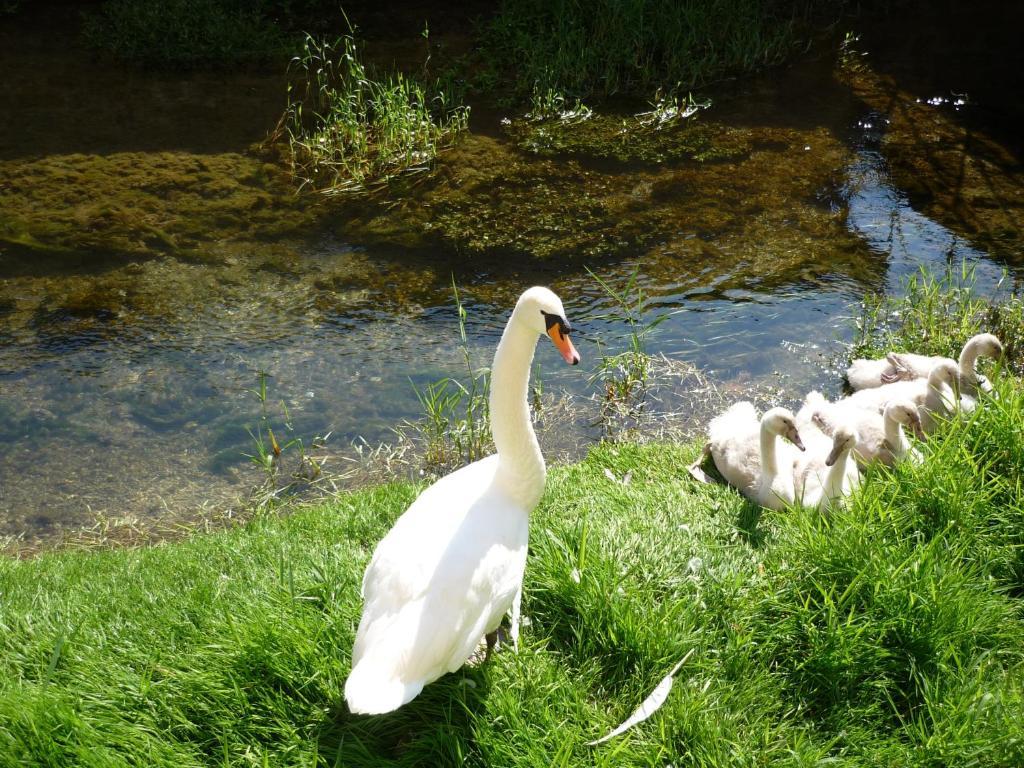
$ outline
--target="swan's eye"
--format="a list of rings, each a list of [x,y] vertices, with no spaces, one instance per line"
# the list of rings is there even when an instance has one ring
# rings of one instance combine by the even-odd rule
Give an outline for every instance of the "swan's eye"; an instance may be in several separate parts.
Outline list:
[[[559,329],[559,333],[563,338],[568,336],[572,331],[571,326],[567,320],[556,314],[550,313],[540,310],[545,319],[546,328],[549,333],[556,324]]]

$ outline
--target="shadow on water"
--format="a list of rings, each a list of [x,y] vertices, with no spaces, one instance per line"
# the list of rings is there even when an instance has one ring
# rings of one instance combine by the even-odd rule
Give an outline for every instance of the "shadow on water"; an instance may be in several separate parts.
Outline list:
[[[900,80],[876,73],[873,50],[857,68],[835,68],[836,48],[825,45],[794,66],[724,88],[695,120],[658,131],[620,133],[630,114],[594,118],[582,127],[498,122],[471,133],[438,161],[435,172],[383,196],[345,201],[298,197],[278,159],[245,149],[275,124],[284,94],[281,78],[242,74],[174,76],[123,72],[80,48],[67,21],[44,37],[0,28],[4,97],[15,107],[0,117],[0,373],[0,534],[50,538],[105,515],[130,516],[141,526],[232,505],[259,477],[246,458],[261,409],[252,392],[259,371],[270,372],[270,403],[306,441],[330,433],[326,457],[340,463],[352,440],[385,441],[419,409],[412,387],[464,371],[450,286],[454,277],[466,303],[470,352],[478,365],[488,364],[511,306],[525,285],[547,283],[564,298],[586,366],[622,345],[626,327],[586,268],[619,287],[638,269],[650,316],[667,315],[649,350],[699,372],[728,400],[765,386],[783,401],[814,385],[835,392],[839,380],[824,366],[833,345],[849,338],[849,306],[869,290],[898,290],[900,279],[920,266],[977,265],[981,288],[992,289],[1004,268],[1021,267],[1021,171],[1018,159],[946,103],[932,104]],[[545,392],[571,395],[567,420],[543,432],[544,449],[552,456],[572,455],[598,435],[585,404],[594,390],[543,343],[536,357]],[[681,410],[697,430],[703,418],[687,388],[701,377],[679,377],[659,407]]]

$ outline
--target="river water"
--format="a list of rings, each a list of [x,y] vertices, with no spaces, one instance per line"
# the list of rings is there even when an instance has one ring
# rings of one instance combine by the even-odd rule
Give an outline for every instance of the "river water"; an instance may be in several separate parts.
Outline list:
[[[0,30],[4,112],[0,123],[0,535],[49,541],[105,516],[128,517],[141,527],[234,507],[261,476],[248,458],[262,409],[253,391],[260,371],[268,373],[268,406],[280,435],[328,438],[319,450],[329,469],[343,467],[353,444],[395,441],[395,427],[421,413],[413,387],[465,371],[451,284],[457,283],[466,308],[468,347],[477,365],[487,364],[516,295],[530,284],[547,284],[559,293],[579,333],[582,368],[567,369],[549,344],[539,347],[537,369],[548,397],[568,393],[567,417],[543,434],[549,455],[574,456],[602,434],[586,405],[596,390],[588,376],[600,354],[624,350],[626,323],[594,275],[621,289],[634,273],[647,298],[646,318],[668,315],[648,341],[650,351],[695,367],[729,399],[758,386],[789,402],[814,385],[834,394],[841,386],[830,357],[852,335],[851,314],[866,291],[900,291],[901,281],[920,268],[974,267],[982,291],[1019,288],[1024,272],[1021,229],[1024,187],[1018,149],[990,90],[967,94],[987,73],[983,36],[973,44],[973,69],[914,68],[935,35],[907,49],[894,44],[892,27],[860,21],[861,36],[843,57],[836,43],[823,43],[792,66],[709,91],[712,106],[688,121],[623,139],[619,132],[629,112],[579,125],[537,125],[479,109],[469,134],[441,158],[433,174],[383,196],[345,201],[297,197],[277,158],[254,147],[273,127],[284,101],[280,76],[133,74],[96,58],[75,41],[75,22],[62,19],[45,37],[24,32],[29,18]]]

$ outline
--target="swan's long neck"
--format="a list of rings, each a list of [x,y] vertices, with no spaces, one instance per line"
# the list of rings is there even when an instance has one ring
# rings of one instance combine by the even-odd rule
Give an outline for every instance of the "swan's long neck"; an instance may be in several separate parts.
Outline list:
[[[843,492],[843,486],[846,474],[849,450],[846,450],[838,456],[834,464],[828,468],[828,472],[823,487],[823,500],[824,504],[829,505],[836,499],[842,496]]]
[[[532,425],[528,404],[529,375],[538,335],[518,322],[513,314],[506,327],[495,354],[491,372],[490,393],[490,417],[492,434],[499,459],[498,478],[505,491],[530,510],[538,503],[543,492],[546,475],[545,463]]]
[[[972,398],[977,397],[978,391],[978,375],[976,371],[976,365],[981,349],[981,344],[971,339],[964,347],[959,358],[959,381],[962,392]]]
[[[886,443],[890,446],[894,458],[901,458],[909,451],[911,447],[909,442],[900,423],[888,416],[884,418],[884,430]]]
[[[762,474],[768,477],[774,478],[778,473],[776,444],[777,436],[766,424],[762,423],[760,431],[760,452],[761,458]]]
[[[973,340],[967,342],[963,348],[959,357],[959,368],[961,376],[969,379],[975,372],[976,363],[980,354],[981,346]]]

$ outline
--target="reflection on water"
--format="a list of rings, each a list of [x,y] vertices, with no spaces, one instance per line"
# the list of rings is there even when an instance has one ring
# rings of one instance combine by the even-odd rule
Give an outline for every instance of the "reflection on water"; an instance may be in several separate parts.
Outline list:
[[[821,61],[745,84],[700,117],[700,141],[710,160],[652,163],[571,153],[540,157],[516,145],[521,136],[470,136],[442,162],[437,175],[394,199],[308,207],[283,190],[275,167],[254,155],[231,149],[68,155],[59,146],[28,157],[23,145],[0,161],[0,198],[0,442],[0,534],[47,537],[91,521],[95,513],[152,518],[186,516],[201,506],[227,506],[257,480],[258,471],[244,458],[261,411],[252,391],[259,371],[269,371],[271,404],[284,403],[296,436],[332,435],[327,443],[340,453],[352,440],[387,441],[398,423],[419,413],[413,387],[464,370],[449,282],[454,276],[466,302],[471,353],[478,364],[488,364],[510,307],[524,286],[543,282],[558,292],[580,333],[579,352],[592,365],[601,341],[614,352],[626,329],[585,266],[620,287],[636,269],[653,317],[668,314],[650,343],[652,351],[694,364],[731,393],[764,382],[784,384],[793,395],[813,385],[835,391],[839,381],[823,365],[829,346],[848,337],[849,307],[870,289],[897,291],[900,280],[921,266],[974,265],[986,290],[1022,260],[1017,239],[972,237],[915,209],[891,176],[886,120],[861,83],[852,89],[832,78],[830,61]],[[546,391],[589,395],[587,377],[542,343],[537,358]],[[548,452],[567,452],[598,434],[583,418],[544,435]],[[674,146],[689,145],[687,135],[672,135]],[[1014,190],[1014,169],[1001,182]]]

